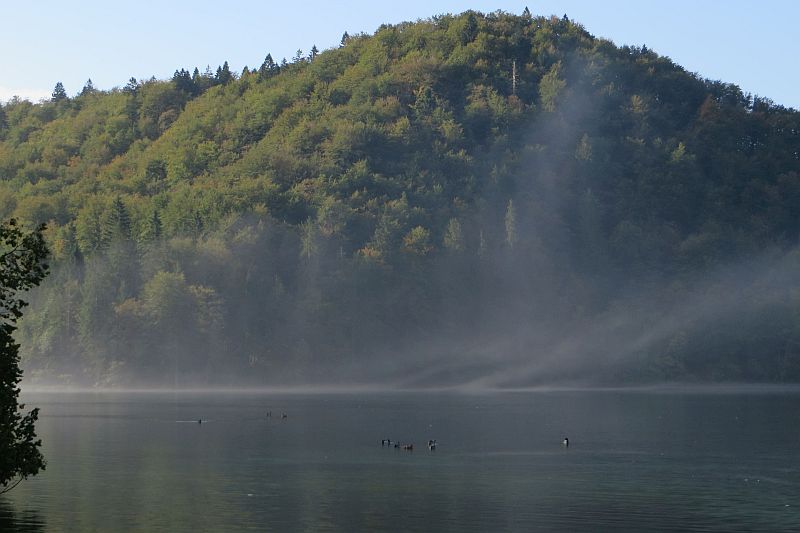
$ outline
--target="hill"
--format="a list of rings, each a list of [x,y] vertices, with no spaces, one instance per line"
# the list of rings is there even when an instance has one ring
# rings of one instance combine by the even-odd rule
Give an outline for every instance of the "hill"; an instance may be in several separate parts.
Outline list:
[[[260,68],[233,74],[225,63],[214,72],[177,70],[172,80],[130,81],[124,88],[104,93],[88,86],[74,99],[56,90],[52,101],[38,104],[15,100],[0,108],[0,216],[47,224],[55,261],[53,274],[36,294],[20,330],[27,376],[73,383],[161,385],[377,381],[406,385],[448,384],[521,385],[556,381],[637,382],[668,380],[800,381],[800,339],[797,242],[800,229],[800,115],[730,84],[702,79],[647,48],[618,47],[567,19],[468,12],[379,28],[374,35],[344,36],[340,47],[278,64],[269,55]]]

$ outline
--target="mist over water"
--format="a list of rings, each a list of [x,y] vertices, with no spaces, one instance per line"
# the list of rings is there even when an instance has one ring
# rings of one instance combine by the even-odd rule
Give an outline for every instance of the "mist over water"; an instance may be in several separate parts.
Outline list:
[[[285,361],[278,381],[269,377],[255,378],[235,372],[199,379],[190,372],[183,376],[181,368],[166,369],[166,374],[154,380],[135,380],[110,386],[128,388],[249,388],[265,386],[274,388],[310,386],[325,391],[342,387],[370,389],[377,388],[452,388],[485,389],[559,385],[603,386],[638,383],[626,379],[654,354],[709,331],[720,336],[720,330],[748,322],[753,315],[785,312],[796,294],[788,289],[799,284],[798,252],[793,250],[787,253],[773,253],[693,278],[674,291],[647,283],[626,294],[621,293],[597,311],[567,314],[565,310],[582,304],[571,300],[570,287],[564,287],[563,299],[556,290],[551,303],[542,299],[543,292],[506,293],[501,301],[487,302],[480,326],[471,329],[457,324],[445,334],[435,332],[420,336],[419,341],[402,331],[393,347],[371,351],[368,356],[353,360],[336,361],[334,367],[325,366],[326,375],[297,369],[292,375],[293,361]],[[35,386],[63,386],[58,379],[36,377],[25,382]],[[293,330],[305,337],[313,335],[314,323],[304,318],[304,330]],[[528,305],[531,298],[537,299],[532,315]],[[219,348],[223,351],[212,357],[225,359],[224,347]],[[657,376],[643,381],[659,381]],[[87,385],[78,382],[70,386]]]

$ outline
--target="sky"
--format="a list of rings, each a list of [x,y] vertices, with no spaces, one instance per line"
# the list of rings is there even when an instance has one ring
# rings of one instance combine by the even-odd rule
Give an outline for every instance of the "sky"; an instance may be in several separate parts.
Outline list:
[[[400,2],[307,0],[303,2],[239,0],[147,0],[121,2],[93,0],[71,2],[48,0],[0,0],[0,102],[17,95],[34,101],[50,96],[56,82],[61,81],[70,95],[78,93],[89,77],[100,90],[124,85],[130,77],[168,79],[177,68],[215,68],[226,60],[234,71],[260,65],[268,51],[276,59],[292,57],[299,48],[306,52],[315,44],[321,50],[338,45],[344,31],[373,33],[382,23],[395,23],[472,9],[484,12],[499,10],[520,14],[527,5],[534,15],[566,14],[593,34],[619,44],[643,45],[706,78],[735,83],[747,92],[770,98],[777,104],[800,109],[800,69],[796,68],[800,51],[797,24],[800,19],[800,0],[677,0],[653,2],[646,0],[551,0],[495,1],[407,0]]]

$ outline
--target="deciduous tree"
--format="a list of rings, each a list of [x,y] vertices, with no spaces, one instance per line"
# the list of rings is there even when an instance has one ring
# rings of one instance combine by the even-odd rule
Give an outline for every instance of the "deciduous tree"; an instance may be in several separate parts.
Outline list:
[[[19,346],[12,336],[26,303],[17,294],[38,285],[48,273],[48,266],[44,261],[48,254],[43,234],[46,226],[42,225],[32,232],[26,233],[12,219],[0,227],[0,245],[3,251],[0,255],[0,494],[9,490],[28,477],[36,474],[45,467],[45,461],[39,449],[42,444],[35,434],[35,425],[38,415],[38,407],[24,414],[24,404],[19,403],[19,385],[22,375],[19,365]]]

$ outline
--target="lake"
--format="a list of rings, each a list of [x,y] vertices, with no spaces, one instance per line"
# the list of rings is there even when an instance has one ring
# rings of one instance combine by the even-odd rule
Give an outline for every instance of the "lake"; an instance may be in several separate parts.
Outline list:
[[[24,400],[41,408],[38,431],[48,463],[47,470],[0,498],[0,531],[546,531],[670,531],[800,531],[800,388],[715,388],[638,390],[563,390],[471,393],[448,392],[344,393],[135,393],[125,392],[25,393]],[[413,452],[380,445],[384,437],[415,444]],[[427,450],[428,438],[438,440],[437,450]],[[568,435],[569,449],[560,443]]]

